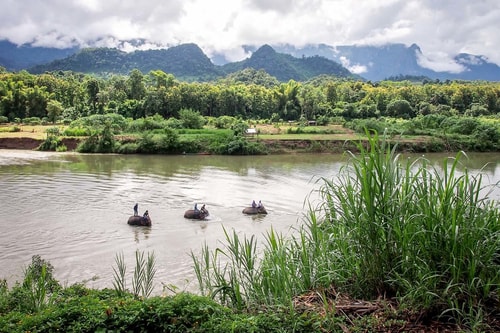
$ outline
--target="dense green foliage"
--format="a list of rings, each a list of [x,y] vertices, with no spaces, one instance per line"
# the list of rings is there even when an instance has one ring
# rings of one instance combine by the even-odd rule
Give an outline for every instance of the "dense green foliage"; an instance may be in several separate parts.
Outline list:
[[[181,110],[180,120],[171,118],[167,120],[158,115],[135,120],[127,119],[115,114],[95,115],[81,118],[73,122],[64,131],[65,136],[84,136],[76,151],[87,153],[117,153],[130,154],[134,153],[157,154],[206,153],[225,155],[256,155],[268,153],[265,147],[261,142],[247,140],[244,133],[248,127],[247,122],[231,117],[227,117],[218,122],[220,126],[230,128],[212,129],[201,129],[206,120],[193,110]],[[39,150],[63,150],[60,137],[48,134],[47,139],[40,145]]]
[[[87,289],[81,285],[74,285],[61,291],[57,296],[57,302],[36,313],[31,313],[19,311],[1,312],[0,321],[0,331],[14,333],[37,332],[182,332],[316,332],[340,330],[344,322],[340,320],[329,322],[329,318],[322,318],[319,314],[311,313],[301,315],[289,310],[277,308],[270,311],[251,313],[239,313],[223,306],[208,298],[185,293],[163,297],[157,296],[142,300],[137,299],[128,294],[117,298],[114,291],[106,289],[102,290]],[[0,297],[5,297],[4,290]]]
[[[488,189],[482,182],[482,176],[469,174],[467,170],[459,172],[460,154],[452,161],[445,160],[441,167],[431,165],[424,159],[402,162],[394,147],[374,134],[366,147],[360,142],[358,146],[359,154],[352,156],[335,179],[320,178],[320,204],[311,207],[303,225],[289,239],[270,230],[261,245],[254,236],[241,238],[237,233],[226,232],[226,244],[213,251],[205,247],[200,255],[192,255],[202,294],[209,295],[222,303],[241,310],[263,305],[292,304],[294,297],[312,290],[333,289],[360,299],[395,298],[398,303],[423,317],[454,322],[465,328],[482,331],[495,330],[487,325],[498,325],[494,321],[499,315],[500,262],[498,258],[500,246],[500,210],[498,203],[488,197]]]
[[[132,292],[128,291],[125,277],[127,269],[122,255],[117,255],[115,272],[114,290],[106,289],[98,290],[90,289],[79,283],[63,288],[53,277],[54,267],[39,256],[33,256],[32,262],[25,271],[24,281],[9,289],[5,280],[0,281],[0,332],[189,332],[227,332],[231,331],[244,332],[307,332],[340,330],[346,322],[341,318],[325,317],[315,313],[299,313],[285,307],[276,307],[267,311],[239,312],[217,303],[209,298],[186,293],[180,293],[173,296],[158,296],[150,297],[153,285],[156,260],[154,254],[148,254],[146,260],[144,253],[136,251],[136,266],[132,281]]]
[[[71,121],[86,116],[112,113],[135,119],[157,114],[166,119],[179,117],[181,110],[191,110],[205,117],[229,116],[250,119],[298,120],[302,117],[308,120],[316,120],[322,117],[342,117],[348,120],[387,117],[407,119],[432,114],[447,116],[496,116],[500,111],[500,87],[498,83],[475,82],[451,82],[440,84],[435,83],[420,85],[407,82],[395,82],[387,81],[376,84],[358,81],[343,81],[327,77],[309,82],[268,83],[269,79],[255,73],[243,79],[239,76],[234,76],[218,83],[190,83],[177,81],[173,75],[157,70],[152,70],[146,74],[133,69],[128,76],[112,76],[106,79],[68,72],[34,75],[25,72],[0,74],[0,117],[7,117],[9,122],[35,117],[43,121]]]
[[[89,136],[88,141],[80,146],[79,151],[85,152],[156,153],[183,153],[202,152],[232,154],[265,153],[265,149],[257,142],[250,142],[236,132],[193,136],[186,136],[178,131],[184,129],[219,128],[230,129],[234,121],[283,123],[296,121],[302,125],[312,121],[322,126],[334,121],[363,134],[363,128],[385,131],[392,135],[429,136],[433,139],[423,145],[422,151],[494,151],[500,148],[500,87],[498,83],[476,82],[453,82],[420,84],[386,81],[376,84],[358,81],[346,81],[318,75],[310,82],[289,81],[279,84],[261,71],[244,70],[239,74],[217,82],[206,83],[177,81],[175,77],[160,70],[152,70],[145,74],[134,68],[128,76],[114,76],[103,78],[69,72],[34,75],[25,72],[0,74],[0,122],[39,124],[60,123],[72,125],[63,135]],[[56,136],[47,137],[42,149],[65,149]],[[118,140],[113,135],[129,134],[137,139]]]

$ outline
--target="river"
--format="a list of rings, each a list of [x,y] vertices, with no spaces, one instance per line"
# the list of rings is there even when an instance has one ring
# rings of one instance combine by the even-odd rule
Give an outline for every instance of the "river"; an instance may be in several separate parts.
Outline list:
[[[165,292],[164,286],[174,286],[179,290],[198,291],[189,253],[199,254],[204,244],[214,248],[223,244],[225,230],[236,231],[241,237],[255,235],[260,241],[271,228],[285,234],[302,221],[303,214],[307,212],[307,199],[314,203],[318,200],[313,191],[319,186],[315,181],[320,177],[333,178],[345,162],[344,155],[310,154],[259,156],[216,156],[114,155],[94,155],[11,150],[0,150],[0,224],[2,231],[0,235],[0,278],[6,278],[10,286],[23,278],[23,269],[29,265],[33,255],[39,255],[53,265],[55,277],[65,286],[82,282],[92,288],[113,287],[113,270],[117,254],[123,254],[127,265],[129,287],[135,263],[135,250],[155,254],[157,267],[155,293]],[[466,164],[470,170],[477,172],[481,167],[487,177],[485,181],[491,184],[500,181],[500,154],[471,154]],[[135,203],[139,203],[139,213],[149,210],[153,224],[152,228],[130,226],[126,223]],[[183,218],[184,211],[193,207],[196,202],[200,206],[204,203],[211,214],[207,221],[194,221]],[[261,200],[270,214],[263,216],[249,216],[242,214],[242,209],[253,201]],[[441,154],[433,154],[426,157],[439,164],[446,156]],[[497,188],[491,198],[500,200],[500,193]]]

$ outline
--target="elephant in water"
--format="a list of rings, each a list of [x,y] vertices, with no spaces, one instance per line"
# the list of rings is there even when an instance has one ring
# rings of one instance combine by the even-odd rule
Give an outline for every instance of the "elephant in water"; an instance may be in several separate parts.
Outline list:
[[[130,216],[127,223],[130,225],[143,226],[151,226],[152,224],[151,219],[149,216],[145,217],[141,216]]]
[[[261,207],[247,207],[243,209],[242,213],[245,214],[251,215],[262,214],[267,214],[267,211],[264,206],[259,206]]]
[[[192,219],[197,219],[202,220],[206,218],[209,214],[208,210],[204,209],[205,210],[198,210],[196,211],[192,209],[185,211],[184,216],[185,218]]]

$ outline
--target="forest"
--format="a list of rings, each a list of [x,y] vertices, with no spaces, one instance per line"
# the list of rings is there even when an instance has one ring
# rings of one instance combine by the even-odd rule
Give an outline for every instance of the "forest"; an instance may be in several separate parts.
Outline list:
[[[500,83],[480,81],[423,81],[418,83],[407,81],[383,81],[375,83],[323,75],[304,82],[293,81],[281,82],[263,71],[248,68],[212,82],[182,82],[173,75],[159,70],[153,70],[145,74],[135,68],[127,75],[94,76],[89,74],[62,71],[51,73],[31,74],[26,71],[12,72],[0,68],[0,123],[44,124],[59,123],[68,125],[80,119],[96,115],[117,115],[130,120],[151,118],[167,120],[172,128],[180,127],[177,121],[186,112],[196,113],[205,120],[226,117],[246,122],[284,123],[292,121],[306,123],[312,121],[319,126],[335,122],[362,132],[362,128],[379,130],[397,125],[394,130],[416,135],[455,134],[474,136],[476,141],[485,141],[489,144],[476,150],[498,150],[500,135]],[[202,128],[203,121],[186,128]]]

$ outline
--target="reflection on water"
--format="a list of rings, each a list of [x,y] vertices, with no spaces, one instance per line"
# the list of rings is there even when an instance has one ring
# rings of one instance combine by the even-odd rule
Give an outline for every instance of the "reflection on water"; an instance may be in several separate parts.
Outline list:
[[[151,232],[151,228],[149,227],[143,227],[139,226],[137,227],[133,227],[134,231],[134,239],[136,243],[139,243],[141,240],[144,241],[148,240]]]
[[[306,155],[229,157],[225,156],[91,155],[0,150],[1,211],[0,262],[3,276],[11,283],[21,277],[23,268],[31,262],[31,255],[39,254],[54,265],[56,277],[63,283],[69,284],[94,279],[86,284],[91,287],[112,287],[115,258],[118,253],[123,253],[131,275],[135,264],[135,250],[154,252],[158,261],[157,286],[160,290],[162,284],[173,284],[182,289],[197,291],[189,253],[198,254],[205,243],[212,248],[222,245],[225,230],[234,230],[242,235],[262,237],[272,226],[277,232],[289,233],[291,227],[301,222],[305,200],[318,185],[314,182],[320,177],[333,178],[345,162],[343,155]],[[484,169],[492,183],[500,179],[498,154],[472,154],[465,163],[469,169],[478,170],[488,163]],[[128,226],[127,221],[137,201],[140,215],[148,209],[154,224],[151,228]],[[207,205],[210,215],[208,221],[194,221],[183,218],[184,211],[192,208],[195,203]],[[242,209],[253,201],[261,200],[270,214],[249,216],[242,214]],[[426,156],[432,161],[440,161],[446,156],[435,154]]]

